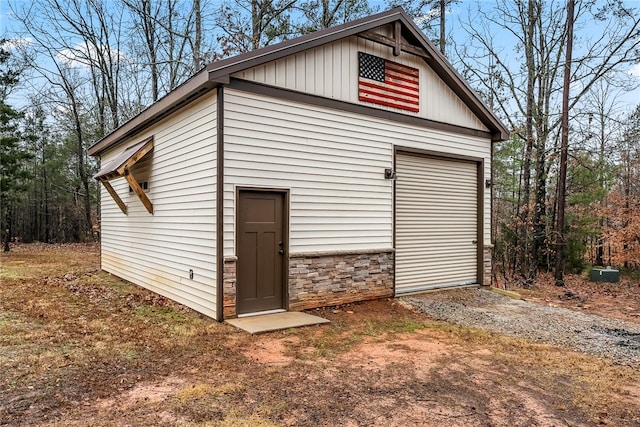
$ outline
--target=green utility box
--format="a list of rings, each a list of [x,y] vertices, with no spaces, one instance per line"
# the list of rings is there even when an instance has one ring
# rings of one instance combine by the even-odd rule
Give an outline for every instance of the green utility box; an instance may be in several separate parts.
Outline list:
[[[608,282],[615,283],[619,281],[619,270],[611,269],[608,266],[606,269],[598,268],[593,268],[590,273],[590,280],[596,282]]]

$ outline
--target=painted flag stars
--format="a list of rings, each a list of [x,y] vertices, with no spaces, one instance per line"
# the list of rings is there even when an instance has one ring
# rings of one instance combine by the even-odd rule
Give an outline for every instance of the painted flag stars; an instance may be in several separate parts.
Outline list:
[[[387,60],[383,58],[361,52],[359,52],[359,68],[358,91],[359,100],[415,112],[419,112],[419,70],[411,67]]]

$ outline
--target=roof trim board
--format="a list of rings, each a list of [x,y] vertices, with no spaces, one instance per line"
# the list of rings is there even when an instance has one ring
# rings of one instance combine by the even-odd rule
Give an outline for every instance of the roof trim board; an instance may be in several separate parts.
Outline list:
[[[357,34],[358,37],[376,42],[398,50],[398,45],[400,50],[429,60],[431,57],[425,49],[407,43],[404,38],[398,39],[399,38],[392,39],[383,35],[374,32],[370,30]]]
[[[354,35],[370,38],[372,34],[371,30],[384,25],[393,24],[395,41],[386,37],[377,41],[391,47],[398,53],[398,48],[413,54],[418,54],[490,130],[491,140],[495,142],[508,139],[510,133],[507,129],[445,58],[401,8],[397,7],[381,13],[309,34],[229,58],[213,62],[161,99],[89,148],[88,153],[93,156],[99,156],[102,152],[126,139],[135,135],[158,121],[218,86],[229,84],[231,74],[312,48]]]

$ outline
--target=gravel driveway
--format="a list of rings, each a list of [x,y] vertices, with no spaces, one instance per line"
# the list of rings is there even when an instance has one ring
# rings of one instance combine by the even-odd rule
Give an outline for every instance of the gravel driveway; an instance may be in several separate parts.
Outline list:
[[[536,342],[565,347],[582,352],[609,358],[618,363],[627,365],[640,366],[640,324],[627,322],[574,311],[562,308],[541,305],[526,301],[513,299],[488,290],[476,288],[465,288],[403,297],[399,299],[415,307],[420,311],[434,318],[469,327],[475,327],[514,337],[524,338]]]

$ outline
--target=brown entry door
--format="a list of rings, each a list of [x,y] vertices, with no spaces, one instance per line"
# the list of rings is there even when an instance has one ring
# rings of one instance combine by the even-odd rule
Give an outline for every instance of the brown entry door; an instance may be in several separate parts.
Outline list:
[[[237,314],[243,314],[284,308],[284,270],[285,244],[284,209],[285,195],[277,192],[239,191],[238,230],[237,293]]]

